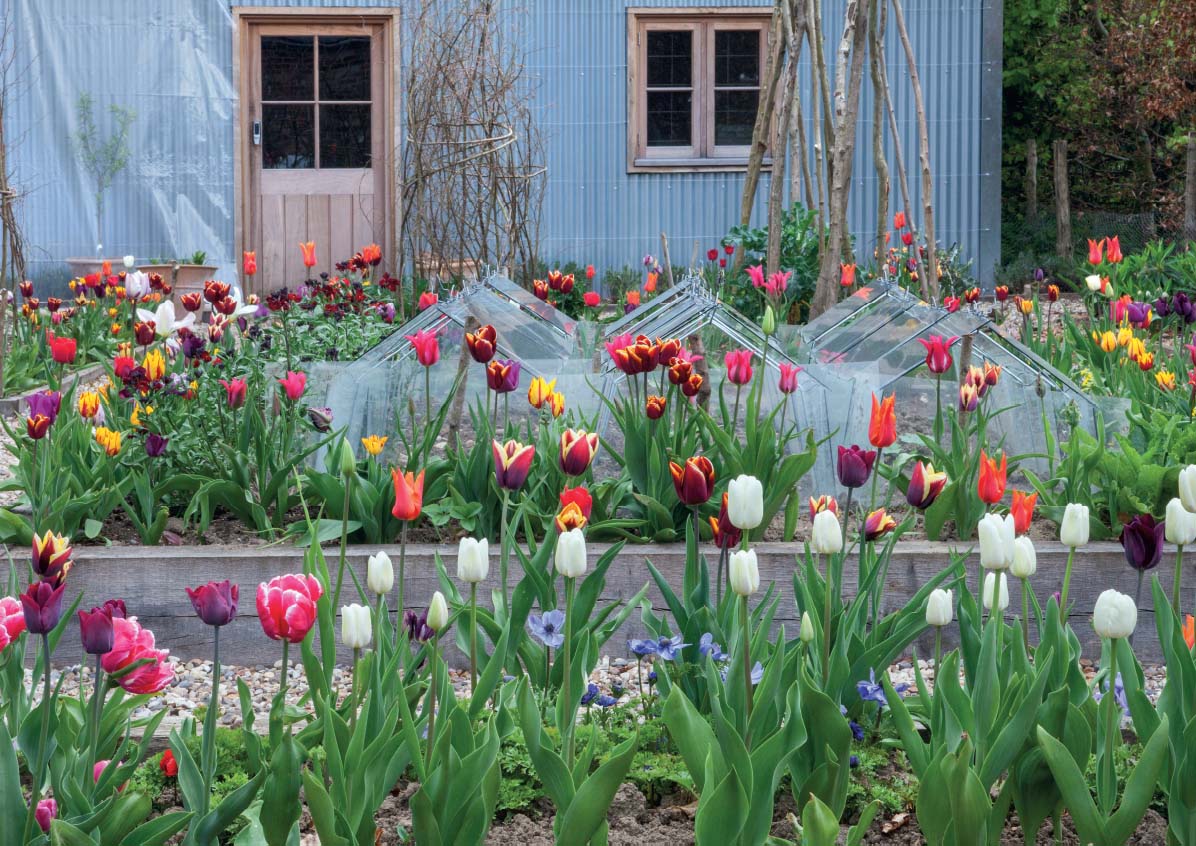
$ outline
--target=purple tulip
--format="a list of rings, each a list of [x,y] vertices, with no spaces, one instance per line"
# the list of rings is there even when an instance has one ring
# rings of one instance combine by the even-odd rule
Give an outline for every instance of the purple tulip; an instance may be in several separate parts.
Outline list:
[[[1149,304],[1137,301],[1129,303],[1127,310],[1127,316],[1131,324],[1140,327],[1148,318],[1151,308]]]
[[[154,458],[162,456],[166,449],[169,439],[156,433],[149,433],[145,439],[144,445],[147,456]]]
[[[186,358],[193,358],[203,351],[206,342],[204,338],[199,335],[194,333],[190,333],[182,340],[182,352]]]
[[[40,414],[48,418],[52,425],[55,421],[60,411],[61,401],[61,392],[48,390],[33,393],[25,398],[30,417],[35,417]]]
[[[1127,562],[1133,569],[1141,571],[1154,568],[1160,561],[1164,539],[1165,525],[1163,521],[1156,521],[1152,515],[1144,514],[1135,517],[1123,527],[1120,538]]]
[[[103,603],[101,607],[109,613],[112,618],[117,619],[123,619],[127,618],[127,610],[124,601],[120,599],[109,599]]]
[[[47,634],[53,630],[60,620],[62,612],[63,593],[65,589],[65,582],[60,583],[56,589],[51,582],[41,581],[29,586],[28,590],[20,596],[27,629],[32,634]]]
[[[114,640],[113,618],[111,610],[107,605],[93,608],[90,612],[79,610],[78,615],[82,643],[85,653],[92,655],[104,655],[112,651]]]
[[[212,581],[195,589],[185,588],[196,613],[205,624],[218,627],[228,624],[236,617],[239,597],[239,585],[233,584],[228,580],[220,582]]]
[[[1169,298],[1165,295],[1160,297],[1153,303],[1153,308],[1156,315],[1160,318],[1165,318],[1170,315],[1171,310]]]
[[[840,483],[848,488],[857,488],[863,486],[869,478],[877,453],[871,450],[863,450],[857,445],[853,445],[849,448],[838,446],[838,463],[837,470]]]

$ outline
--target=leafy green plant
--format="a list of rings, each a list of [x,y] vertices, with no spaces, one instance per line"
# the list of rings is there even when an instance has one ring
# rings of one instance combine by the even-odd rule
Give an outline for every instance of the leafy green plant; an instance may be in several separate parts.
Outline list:
[[[783,211],[780,220],[781,230],[779,267],[792,273],[786,294],[786,308],[778,316],[783,322],[800,323],[806,318],[819,271],[819,247],[820,235],[817,224],[817,212],[796,203]],[[728,276],[723,299],[738,311],[755,321],[763,315],[764,303],[752,286],[746,272],[742,270],[738,275]],[[767,253],[768,228],[734,225],[724,239],[724,243],[734,245],[744,253],[744,266],[762,263]]]

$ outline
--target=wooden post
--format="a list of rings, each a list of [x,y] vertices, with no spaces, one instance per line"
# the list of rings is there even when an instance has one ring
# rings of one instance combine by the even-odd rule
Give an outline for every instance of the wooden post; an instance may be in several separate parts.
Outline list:
[[[1069,259],[1072,254],[1072,235],[1067,158],[1067,140],[1057,140],[1052,144],[1057,233],[1056,238],[1056,251],[1058,256]]]
[[[1196,135],[1189,133],[1187,141],[1186,156],[1186,169],[1184,199],[1184,223],[1183,232],[1184,238],[1190,246],[1196,242]]]
[[[1028,223],[1036,220],[1038,212],[1037,179],[1037,169],[1038,163],[1036,139],[1031,138],[1026,141],[1026,168],[1024,188],[1025,192],[1025,217]]]
[[[664,272],[667,283],[667,287],[673,287],[674,282],[671,261],[669,252],[667,235],[663,230],[660,235]]]
[[[878,183],[877,193],[875,257],[878,263],[883,261],[883,253],[885,249],[885,235],[888,230],[889,204],[891,185],[890,173],[883,145],[884,127],[884,110],[886,85],[882,74],[884,34],[887,16],[887,3],[876,3],[869,12],[869,44],[870,72],[873,95],[873,154]]]

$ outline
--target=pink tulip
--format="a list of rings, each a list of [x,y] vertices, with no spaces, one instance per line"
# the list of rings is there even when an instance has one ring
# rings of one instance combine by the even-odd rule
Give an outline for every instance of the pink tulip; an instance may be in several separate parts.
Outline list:
[[[440,355],[438,336],[434,331],[420,330],[414,335],[405,336],[415,350],[418,362],[425,367],[430,367],[438,362]]]
[[[306,374],[302,372],[287,371],[286,376],[277,380],[283,388],[286,397],[293,402],[298,401],[302,396],[305,390],[306,384]]]
[[[741,386],[750,383],[753,374],[752,369],[752,353],[748,350],[738,350],[725,353],[725,363],[728,381]]]
[[[116,681],[125,691],[135,694],[156,693],[166,688],[174,679],[174,667],[168,662],[169,651],[155,648],[155,638],[151,631],[142,627],[135,619],[113,618],[114,642],[113,649],[101,658],[101,665],[106,673],[115,674],[144,659],[150,659],[150,662],[118,677]]]
[[[785,363],[781,363],[780,368],[781,374],[779,382],[779,390],[785,394],[790,394],[797,390],[798,384],[798,375],[802,369],[798,366]]]
[[[273,640],[286,640],[292,643],[301,643],[317,620],[317,602],[322,594],[322,584],[314,576],[298,574],[288,574],[276,577],[269,582],[259,584],[256,600],[258,614],[264,633]]]
[[[764,268],[760,265],[747,267],[747,272],[754,288],[761,288],[765,286]]]

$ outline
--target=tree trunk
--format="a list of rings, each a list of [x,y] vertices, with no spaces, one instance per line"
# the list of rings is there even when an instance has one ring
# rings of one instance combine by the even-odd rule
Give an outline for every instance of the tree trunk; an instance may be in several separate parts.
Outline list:
[[[1038,158],[1037,154],[1036,139],[1031,138],[1026,141],[1026,168],[1024,188],[1025,194],[1025,217],[1027,222],[1035,222],[1038,212],[1037,175]]]
[[[766,252],[766,269],[770,274],[779,270],[782,228],[783,200],[785,185],[785,171],[789,129],[789,125],[792,115],[793,91],[793,74],[786,74],[782,90],[772,147],[772,170],[770,176],[769,195],[767,211],[768,226]]]
[[[836,75],[835,108],[835,140],[832,157],[832,181],[829,196],[829,230],[826,250],[821,257],[819,277],[811,305],[811,317],[815,317],[832,307],[837,301],[839,265],[847,238],[846,215],[850,185],[851,159],[854,152],[864,55],[867,44],[867,18],[871,0],[848,0],[843,35],[840,41]]]
[[[913,89],[919,136],[920,161],[921,165],[923,210],[922,231],[926,242],[928,286],[932,297],[937,299],[939,294],[938,275],[933,209],[933,182],[930,159],[928,124],[923,92],[918,73],[914,54],[905,22],[900,0],[893,0],[894,20],[906,55],[911,85]]]
[[[776,89],[782,66],[782,54],[785,40],[782,36],[781,23],[781,4],[786,0],[776,0],[769,32],[769,54],[765,68],[758,109],[755,121],[741,201],[740,225],[749,225],[764,157],[768,148],[768,139]],[[737,249],[732,275],[738,273],[744,264],[745,252]]]
[[[885,87],[882,76],[883,54],[883,42],[886,19],[887,4],[879,2],[873,4],[869,18],[869,42],[870,72],[873,95],[873,133],[872,138],[873,154],[878,183],[877,194],[877,216],[874,254],[879,262],[884,248],[885,235],[888,229],[890,183],[890,174],[884,150],[884,129],[883,118]]]
[[[1196,135],[1190,133],[1187,138],[1185,187],[1184,194],[1184,223],[1183,232],[1184,238],[1190,246],[1196,242]]]
[[[1053,159],[1057,233],[1056,238],[1056,252],[1059,257],[1070,258],[1072,254],[1072,237],[1067,155],[1067,140],[1056,140],[1052,147]]]

